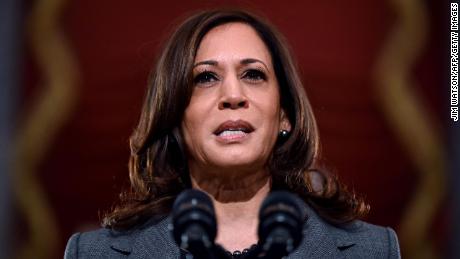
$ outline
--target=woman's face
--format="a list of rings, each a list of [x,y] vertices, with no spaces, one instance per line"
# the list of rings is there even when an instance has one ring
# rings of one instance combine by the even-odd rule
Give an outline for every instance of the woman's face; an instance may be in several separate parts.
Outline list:
[[[234,171],[258,170],[264,166],[274,146],[279,130],[289,127],[287,120],[282,117],[280,106],[279,88],[268,49],[252,27],[242,23],[228,23],[217,27],[208,32],[203,39],[198,48],[193,68],[194,87],[190,103],[186,109],[181,127],[189,155],[189,165],[191,170],[212,170],[219,169],[217,173],[223,173],[227,170]]]

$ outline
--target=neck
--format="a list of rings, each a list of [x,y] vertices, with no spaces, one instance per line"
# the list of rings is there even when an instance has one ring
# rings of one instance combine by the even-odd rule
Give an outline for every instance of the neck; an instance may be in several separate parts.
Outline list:
[[[216,239],[216,243],[220,244],[229,251],[242,250],[249,247],[253,244],[257,243],[258,239],[257,235],[258,215],[261,204],[270,191],[271,185],[271,179],[268,173],[264,170],[256,173],[248,173],[243,176],[238,177],[238,182],[216,177],[216,173],[213,177],[196,177],[191,172],[192,187],[203,191],[209,194],[214,204],[218,226],[218,233]]]

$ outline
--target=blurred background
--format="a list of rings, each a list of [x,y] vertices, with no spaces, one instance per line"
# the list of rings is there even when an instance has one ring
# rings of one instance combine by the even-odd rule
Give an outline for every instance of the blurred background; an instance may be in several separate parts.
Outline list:
[[[460,253],[456,245],[460,244],[459,214],[460,194],[455,192],[460,185],[459,166],[460,157],[459,124],[450,120],[448,57],[449,2],[445,1],[386,0],[316,1],[207,1],[21,0],[1,0],[0,6],[0,258],[62,258],[66,242],[72,233],[98,228],[102,215],[116,203],[121,189],[128,187],[128,139],[139,115],[149,71],[162,44],[176,24],[195,11],[219,6],[242,7],[267,17],[286,37],[298,62],[307,93],[317,117],[322,143],[323,162],[352,189],[364,196],[371,206],[368,222],[393,227],[399,235],[403,258],[460,258]]]

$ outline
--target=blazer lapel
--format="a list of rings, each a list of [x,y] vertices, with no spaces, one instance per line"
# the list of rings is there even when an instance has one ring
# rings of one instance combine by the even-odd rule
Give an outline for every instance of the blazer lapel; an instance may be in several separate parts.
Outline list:
[[[124,236],[122,236],[117,238],[111,243],[110,248],[115,251],[123,255],[130,255],[132,251],[132,238],[128,235]]]
[[[129,256],[135,258],[185,258],[186,252],[179,249],[174,241],[170,231],[171,217],[166,217],[153,224],[151,223],[127,235],[121,235],[115,239],[111,244],[111,249],[122,255]],[[347,232],[332,226],[325,222],[307,205],[305,205],[305,211],[308,217],[303,229],[304,236],[298,249],[288,256],[287,259],[322,258],[344,258],[342,251],[354,246],[356,242]]]
[[[133,257],[138,258],[180,258],[180,252],[178,247],[176,246],[170,231],[171,217],[166,217],[158,222],[143,230],[138,237],[137,237],[133,247]]]
[[[344,258],[344,255],[340,252],[355,245],[354,240],[347,235],[345,231],[340,231],[325,222],[307,205],[305,207],[308,218],[304,226],[303,235],[303,239],[298,249],[286,258],[292,259],[309,258]]]
[[[110,248],[122,255],[129,256],[133,258],[180,258],[181,253],[180,253],[178,248],[175,244],[168,227],[171,221],[169,216],[153,222],[147,222],[144,226],[132,231],[128,234],[121,235],[115,238],[111,243]]]

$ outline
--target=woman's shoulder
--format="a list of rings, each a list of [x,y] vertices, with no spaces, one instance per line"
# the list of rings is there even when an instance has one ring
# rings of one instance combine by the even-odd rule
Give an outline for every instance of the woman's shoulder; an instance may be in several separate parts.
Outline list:
[[[73,234],[69,239],[67,243],[64,258],[73,258],[96,257],[101,256],[104,252],[106,245],[113,239],[109,229],[102,228],[87,232],[81,232]]]
[[[308,258],[400,258],[400,254],[398,240],[395,231],[388,227],[384,227],[357,220],[345,224],[337,225],[330,224],[317,215],[313,210],[307,206],[307,212],[308,218],[305,224],[303,232],[304,233],[302,242],[297,251],[290,258],[305,258],[306,254]]]
[[[391,241],[396,239],[397,242],[397,237],[395,231],[390,227],[386,227],[369,223],[364,221],[358,220],[353,221],[353,222],[342,225],[344,226],[335,227],[340,231],[345,233],[348,235],[352,236],[356,239],[361,240],[368,240],[370,239],[375,241],[378,240],[386,240]]]
[[[365,255],[369,258],[400,258],[400,253],[398,239],[396,233],[392,228],[380,226],[358,220],[357,220],[342,226],[332,226],[331,232],[337,233],[335,236],[338,249],[344,251],[349,250],[348,253]]]
[[[65,259],[87,258],[125,258],[129,255],[135,258],[142,258],[147,254],[158,256],[156,258],[170,258],[171,255],[178,255],[172,258],[177,258],[179,253],[169,232],[169,218],[163,218],[160,220],[150,221],[143,225],[126,231],[117,231],[106,228],[101,228],[96,230],[78,233],[73,234],[68,240],[64,256]]]

